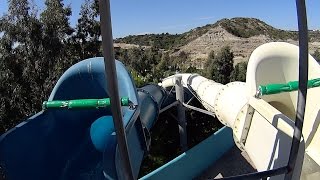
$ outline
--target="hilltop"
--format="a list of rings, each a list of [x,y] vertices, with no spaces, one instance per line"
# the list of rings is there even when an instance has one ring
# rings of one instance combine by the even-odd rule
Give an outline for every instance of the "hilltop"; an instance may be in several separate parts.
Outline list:
[[[190,31],[180,34],[171,34],[165,33],[159,34],[131,35],[123,38],[119,38],[114,41],[117,43],[121,43],[134,44],[142,46],[154,46],[169,51],[174,56],[180,54],[182,51],[188,54],[192,61],[197,61],[201,64],[211,50],[217,51],[224,46],[229,45],[234,53],[235,57],[235,63],[248,60],[251,53],[255,48],[262,44],[273,41],[283,41],[298,45],[298,32],[278,29],[256,18],[245,18],[237,17],[239,18],[222,19],[214,23],[192,29]],[[320,47],[320,31],[309,31],[310,51],[311,53]]]

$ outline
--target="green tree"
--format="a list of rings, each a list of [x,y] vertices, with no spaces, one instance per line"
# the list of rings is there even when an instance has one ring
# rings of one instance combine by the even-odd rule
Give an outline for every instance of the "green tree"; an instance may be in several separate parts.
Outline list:
[[[128,55],[128,51],[126,49],[120,48],[119,49],[115,49],[115,58],[120,61],[124,63],[126,66],[130,66],[130,63]]]
[[[196,67],[192,66],[190,66],[186,69],[186,73],[196,73],[198,71]]]
[[[100,23],[101,22],[97,21],[98,13],[97,8],[96,10],[97,1],[91,0],[84,0],[86,1],[82,4],[80,14],[80,18],[78,19],[78,23],[76,27],[76,33],[72,38],[72,45],[76,47],[73,48],[75,54],[79,57],[78,58],[82,60],[88,58],[93,57],[102,56],[102,54],[100,50],[101,42],[99,39],[101,35],[100,28]]]
[[[41,84],[41,77],[39,71],[42,58],[41,59],[42,45],[41,24],[36,17],[37,17],[36,9],[29,8],[32,7],[27,0],[8,0],[9,6],[8,13],[0,18],[0,32],[3,34],[0,40],[0,89],[1,93],[0,98],[0,121],[1,119],[0,134],[17,124],[26,116],[34,114],[41,107],[41,103],[37,105],[39,97],[43,94],[40,84]]]
[[[36,8],[26,0],[9,0],[9,6],[8,13],[0,18],[0,32],[3,34],[0,40],[0,47],[1,51],[0,60],[0,66],[1,70],[0,75],[1,84],[0,86],[1,94],[0,101],[1,107],[0,119],[7,122],[1,123],[1,130],[2,132],[15,125],[24,118],[35,113],[41,109],[41,104],[43,100],[47,99],[56,81],[61,75],[71,64],[71,55],[68,42],[73,29],[69,25],[68,18],[71,14],[71,8],[65,8],[61,0],[45,0],[46,9],[41,13],[39,21]]]
[[[181,51],[178,56],[174,58],[174,66],[175,66],[177,71],[185,71],[189,66],[187,65],[191,62],[189,62],[189,57],[188,53],[184,52],[186,51]]]
[[[230,77],[231,73],[233,70],[233,60],[234,56],[230,49],[230,47],[226,46],[221,49],[214,58],[214,62],[213,60],[212,65],[210,68],[210,74],[212,79],[217,82],[224,84],[230,82]]]
[[[234,69],[231,74],[230,81],[240,81],[244,82],[246,81],[246,77],[247,67],[248,62],[241,62],[237,64],[234,68]]]
[[[48,81],[51,83],[47,85],[49,93],[50,92],[54,84],[66,69],[72,65],[70,59],[71,59],[70,55],[68,45],[68,41],[71,35],[74,31],[69,24],[69,17],[71,14],[71,7],[64,7],[63,0],[46,0],[45,3],[46,7],[44,11],[40,14],[40,19],[43,25],[43,45],[44,57],[43,57],[46,61],[47,71],[50,75]]]
[[[170,63],[171,59],[168,53],[163,53],[165,54],[162,54],[160,62],[155,66],[155,71],[154,73],[155,81],[160,81],[161,79],[166,77],[170,75],[171,74],[170,67],[171,66]]]
[[[133,79],[135,83],[136,87],[139,87],[137,88],[144,86],[146,83],[145,78],[138,73],[138,72],[133,69],[130,68],[129,71],[130,72]]]
[[[157,51],[157,49],[152,48],[144,49],[140,47],[141,48],[132,48],[127,50],[127,55],[125,55],[128,60],[122,60],[128,63],[126,65],[132,68],[138,72],[140,74],[145,77],[148,75],[149,76],[148,79],[152,81],[152,78],[154,70],[155,65],[159,62],[159,55]]]
[[[204,73],[205,77],[210,78],[212,78],[213,74],[212,75],[213,69],[213,63],[215,59],[215,52],[213,51],[211,51],[208,56],[207,59],[206,64],[205,62]]]
[[[146,58],[144,54],[142,49],[138,48],[131,48],[133,49],[128,49],[127,54],[128,60],[125,60],[129,63],[126,65],[132,68],[138,72],[138,73],[143,75],[143,77],[146,73],[145,72],[144,60],[145,62]]]

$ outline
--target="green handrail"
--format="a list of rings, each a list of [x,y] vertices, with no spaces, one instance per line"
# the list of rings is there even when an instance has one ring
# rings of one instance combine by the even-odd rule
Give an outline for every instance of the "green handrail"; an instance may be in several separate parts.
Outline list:
[[[284,92],[289,92],[298,90],[298,81],[291,81],[285,84],[276,84],[260,85],[258,89],[258,95],[257,93],[258,98],[260,96],[267,95],[276,94]],[[318,87],[320,86],[320,78],[318,78],[314,79],[308,80],[308,83],[307,88],[311,88]]]
[[[68,100],[63,100],[45,101],[43,102],[42,107],[43,110],[50,109],[62,108],[75,109],[94,108],[104,108],[109,107],[111,106],[110,99],[111,98],[105,98],[103,99],[88,99]],[[127,97],[122,97],[121,100],[121,106],[129,106],[130,104],[129,98]]]

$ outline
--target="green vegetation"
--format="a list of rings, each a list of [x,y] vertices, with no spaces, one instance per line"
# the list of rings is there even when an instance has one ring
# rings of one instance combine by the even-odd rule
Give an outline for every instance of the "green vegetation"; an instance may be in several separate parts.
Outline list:
[[[311,55],[319,62],[320,62],[320,54],[319,50],[317,50]]]
[[[234,56],[230,49],[230,47],[226,46],[227,47],[223,47],[220,52],[218,52],[215,56],[214,52],[211,52],[208,57],[206,65],[207,64],[208,65],[206,71],[207,77],[217,82],[219,82],[223,84],[230,82],[230,76],[233,70],[233,58]]]
[[[204,72],[205,77],[211,79],[213,75],[213,70],[214,72],[213,68],[214,64],[213,64],[215,60],[215,52],[213,51],[211,51],[208,56],[205,64],[205,68],[203,74]]]
[[[120,38],[115,40],[115,42],[118,42],[130,44],[137,44],[141,46],[150,46],[161,49],[169,49],[175,46],[176,45],[180,44],[180,41],[181,35],[176,34],[176,35],[171,34],[167,33],[164,33],[160,34],[156,34],[136,35],[130,35],[124,38]]]
[[[309,36],[309,41],[311,42],[315,42],[315,41],[319,42],[320,40],[320,30],[312,31],[314,30],[309,30],[308,34]]]
[[[67,68],[73,63],[75,58],[70,55],[75,53],[71,51],[69,38],[73,30],[69,25],[68,20],[72,9],[64,7],[62,1],[50,0],[45,1],[46,8],[40,15],[40,19],[38,18],[36,9],[32,9],[28,0],[10,0],[8,14],[0,17],[0,30],[3,34],[0,40],[0,50],[1,54],[0,65],[0,76],[1,82],[0,89],[1,93],[0,98],[0,117],[1,121],[0,132],[2,133],[17,124],[21,119],[31,115],[40,110],[42,101],[46,99],[51,91],[54,84],[64,71]]]
[[[246,80],[246,75],[248,62],[241,62],[239,63],[235,66],[233,71],[232,72],[230,77],[230,81],[240,81],[245,82]]]
[[[252,18],[233,18],[231,19],[223,19],[217,22],[217,23],[225,29],[230,33],[236,36],[246,38],[259,35],[264,35],[268,36],[273,39],[278,39],[282,40],[291,39],[297,39],[297,33],[295,32],[286,31],[278,29],[275,28],[258,19]]]
[[[32,115],[41,110],[41,103],[47,99],[55,83],[66,69],[80,60],[88,57],[101,56],[99,36],[100,38],[100,30],[98,22],[95,20],[98,15],[96,5],[97,1],[85,1],[80,14],[81,16],[75,29],[69,26],[69,18],[71,14],[71,8],[65,7],[62,0],[45,0],[45,10],[41,14],[37,14],[38,10],[34,8],[33,4],[29,4],[29,0],[9,0],[9,9],[6,15],[0,17],[0,31],[3,35],[0,38],[0,50],[1,54],[0,59],[0,89],[1,93],[0,98],[0,133],[4,132],[16,125],[25,118]]]
[[[100,28],[100,23],[97,19],[99,13],[98,11],[98,7],[97,5],[98,1],[96,0],[92,2],[92,0],[85,0],[84,4],[81,6],[80,17],[78,20],[78,23],[75,29],[75,32],[70,38],[73,50],[77,52],[74,53],[79,56],[78,59],[84,59],[93,57],[102,56],[102,54],[100,50],[101,44],[100,40],[99,39],[101,35]]]

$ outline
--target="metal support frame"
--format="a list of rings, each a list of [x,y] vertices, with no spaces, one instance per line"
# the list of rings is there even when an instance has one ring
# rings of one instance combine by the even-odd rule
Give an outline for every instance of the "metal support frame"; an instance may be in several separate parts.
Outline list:
[[[191,101],[196,97],[192,96],[194,97],[190,98],[190,100],[186,103],[184,104],[188,104],[187,105],[191,103]]]
[[[168,112],[168,113],[174,120],[178,121],[177,117],[173,114],[171,113],[173,112]]]
[[[176,77],[175,75],[175,84],[176,96],[176,100],[179,102],[177,106],[178,122],[180,138],[180,145],[182,149],[182,151],[184,151],[188,150],[187,143],[187,135],[186,122],[185,111],[185,107],[183,106],[184,100],[184,91],[182,83],[182,76],[177,75]]]
[[[249,105],[248,104],[248,109],[245,116],[245,121],[243,126],[243,130],[241,134],[240,141],[242,144],[246,144],[244,143],[246,142],[249,131],[251,124],[254,112],[255,111],[253,107]]]
[[[178,105],[179,103],[179,101],[176,101],[163,108],[159,111],[160,114],[165,111],[173,107]]]
[[[209,111],[199,108],[189,105],[185,103],[182,104],[187,108],[200,112],[211,116],[215,117],[215,114]]]
[[[100,0],[99,3],[100,18],[101,26],[102,43],[105,66],[107,86],[107,89],[110,96],[110,100],[112,105],[111,110],[114,124],[116,132],[118,147],[121,159],[121,163],[124,176],[125,179],[132,180],[134,179],[132,168],[130,161],[130,157],[128,149],[127,141],[124,124],[123,124],[121,108],[120,103],[120,98],[118,90],[118,85],[116,67],[114,55],[113,39],[112,32],[111,16],[110,7],[110,0]]]

